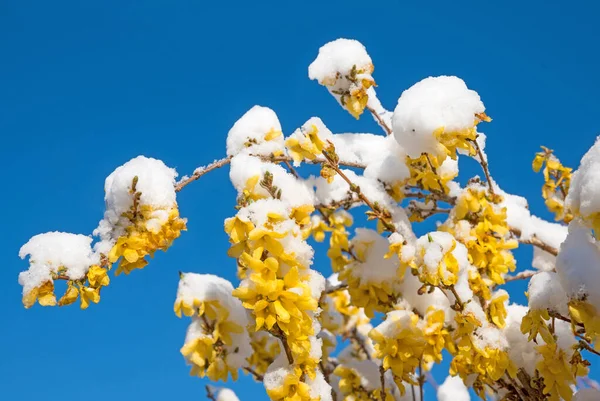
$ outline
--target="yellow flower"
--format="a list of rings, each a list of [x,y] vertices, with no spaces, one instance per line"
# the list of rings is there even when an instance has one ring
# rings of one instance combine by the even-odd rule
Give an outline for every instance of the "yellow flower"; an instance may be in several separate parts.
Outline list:
[[[537,370],[544,381],[544,386],[543,393],[549,395],[549,401],[558,401],[561,399],[568,401],[572,399],[573,392],[570,386],[575,384],[575,378],[571,370],[571,366],[568,361],[564,351],[558,347],[556,343],[549,343],[535,347],[543,358],[535,365]],[[580,372],[584,376],[584,372]]]
[[[77,299],[79,295],[79,291],[78,290],[73,284],[70,280],[68,284],[67,290],[63,296],[58,302],[58,306],[63,306],[68,305],[74,303]]]
[[[319,399],[310,397],[310,387],[305,383],[300,380],[302,373],[300,368],[296,367],[293,371],[286,375],[281,386],[276,388],[267,388],[267,395],[274,401],[318,401]]]
[[[87,275],[88,281],[91,287],[98,288],[104,286],[108,286],[110,282],[110,279],[107,273],[107,269],[96,265],[92,265],[88,271]]]
[[[530,309],[523,318],[521,324],[520,329],[523,334],[529,334],[528,341],[534,341],[538,334],[539,334],[546,343],[554,343],[555,341],[553,336],[548,327],[546,321],[551,320],[547,310],[542,310]]]
[[[53,281],[46,281],[39,286],[34,288],[30,291],[23,295],[22,301],[25,308],[29,308],[34,305],[36,301],[42,306],[55,306],[57,302],[54,293],[54,285]]]
[[[80,286],[80,299],[81,303],[80,305],[81,309],[88,309],[90,302],[97,303],[100,301],[100,296],[99,292],[100,288],[93,288],[84,286]]]
[[[432,306],[427,309],[425,324],[422,330],[424,338],[426,342],[425,348],[423,352],[423,358],[425,362],[432,362],[439,363],[442,359],[442,352],[448,343],[451,341],[448,330],[444,327],[445,319],[445,315],[443,310],[437,310]]]
[[[579,323],[583,324],[585,329],[585,335],[591,339],[595,349],[600,351],[600,318],[595,307],[586,301],[574,300],[569,302],[569,312],[572,319],[573,331],[575,331],[574,323]]]
[[[406,392],[403,382],[407,382],[412,384],[416,384],[413,378],[414,373],[418,367],[426,346],[426,342],[422,330],[416,326],[419,319],[417,315],[407,312],[398,319],[395,314],[402,311],[398,311],[391,315],[389,313],[385,323],[381,325],[394,325],[393,333],[393,337],[388,334],[385,335],[379,331],[379,326],[373,329],[369,332],[369,336],[374,343],[375,349],[375,356],[382,359],[382,365],[385,370],[391,369],[402,395]],[[388,323],[387,319],[391,319]]]
[[[309,128],[300,134],[290,137],[285,141],[285,145],[288,149],[292,158],[296,162],[300,162],[305,159],[310,160],[314,160],[322,153],[326,143],[318,135],[319,131],[316,125],[312,124]]]
[[[488,314],[490,319],[497,327],[501,328],[505,328],[505,321],[507,313],[504,302],[508,300],[509,296],[505,291],[502,291],[497,294],[492,299],[488,306]]]

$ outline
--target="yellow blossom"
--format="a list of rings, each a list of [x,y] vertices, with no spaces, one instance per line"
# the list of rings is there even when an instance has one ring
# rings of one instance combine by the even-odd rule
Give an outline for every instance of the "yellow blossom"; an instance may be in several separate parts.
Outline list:
[[[39,286],[34,288],[30,291],[23,295],[22,301],[26,309],[34,305],[36,301],[42,306],[54,306],[57,304],[55,295],[54,294],[54,285],[53,281],[46,281]]]

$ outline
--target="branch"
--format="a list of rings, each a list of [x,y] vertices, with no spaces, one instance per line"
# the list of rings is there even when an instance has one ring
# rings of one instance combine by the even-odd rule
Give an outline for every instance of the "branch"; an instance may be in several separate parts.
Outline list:
[[[217,401],[216,395],[213,393],[212,388],[208,385],[205,386],[206,394],[207,398],[213,401]]]
[[[482,151],[476,139],[471,142],[475,145],[474,146],[477,151],[479,158],[479,162],[484,172],[486,179],[488,183],[490,193],[492,196],[496,196],[495,195],[491,178],[489,171],[489,166],[487,162],[487,160],[484,156]]]
[[[504,278],[505,282],[508,282],[520,280],[530,278],[536,274],[538,273],[538,271],[528,270],[524,270],[526,271],[519,272],[519,273],[512,276],[507,276]]]
[[[391,135],[392,133],[392,129],[385,122],[381,117],[376,111],[376,110],[371,107],[367,105],[366,108],[372,115],[374,118],[378,123],[385,131],[387,135]]]
[[[176,184],[175,191],[178,192],[191,183],[197,180],[204,175],[212,171],[227,165],[231,162],[232,157],[228,155],[228,157],[218,160],[204,167],[197,168],[191,176],[182,180]],[[267,162],[279,163],[282,162],[289,166],[292,174],[296,175],[290,163],[294,160],[288,156],[280,156],[276,157],[252,155],[251,156],[257,157]],[[365,168],[365,166],[361,164],[353,162],[348,162],[340,161],[339,164],[346,167]],[[320,164],[326,160],[322,158],[318,158],[314,160],[306,160],[303,162],[310,164]]]
[[[264,376],[260,374],[248,366],[242,368],[250,374],[252,374],[255,379],[256,380],[262,382],[264,378]]]
[[[522,231],[516,228],[511,228],[510,231],[517,237],[519,242],[525,244],[529,244],[537,247],[555,256],[559,255],[558,254],[558,250],[555,248],[544,242],[534,235],[529,239],[521,239]]]
[[[330,287],[325,289],[324,293],[327,294],[333,293],[338,291],[347,289],[348,287],[348,285],[344,283],[342,283],[335,286]]]

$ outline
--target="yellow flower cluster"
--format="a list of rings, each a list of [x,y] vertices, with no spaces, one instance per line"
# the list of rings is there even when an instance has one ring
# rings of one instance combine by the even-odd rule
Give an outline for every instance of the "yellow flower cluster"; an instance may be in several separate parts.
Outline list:
[[[296,162],[300,162],[304,160],[313,160],[320,156],[327,143],[319,137],[319,129],[315,124],[311,124],[309,128],[304,130],[301,134],[297,134],[286,139],[285,144],[292,158]]]
[[[302,369],[296,366],[285,377],[281,386],[274,388],[267,388],[267,395],[274,401],[319,401],[319,398],[314,398],[310,396],[310,388],[308,384],[302,381],[303,372]]]
[[[368,389],[363,386],[360,375],[357,370],[340,364],[334,369],[333,374],[339,377],[339,389],[343,398],[338,401],[370,401],[374,400],[393,401],[396,399],[387,387],[385,395],[382,399],[380,388],[372,389]]]
[[[462,312],[456,314],[455,319],[457,327],[453,334],[453,339],[457,347],[449,350],[453,355],[453,359],[450,366],[450,375],[459,375],[465,382],[470,375],[475,375],[473,387],[482,399],[486,399],[484,389],[485,385],[493,386],[500,378],[507,374],[511,377],[516,377],[517,369],[513,362],[509,358],[507,351],[500,348],[492,347],[488,345],[482,346],[474,339],[478,328],[482,328],[482,322],[471,312]]]
[[[353,222],[353,218],[347,211],[341,211],[330,212],[327,217],[326,221],[320,218],[316,218],[312,228],[312,235],[317,242],[322,242],[325,237],[325,232],[331,233],[327,255],[331,261],[332,270],[340,273],[351,260],[349,256],[350,248],[349,238],[349,233],[346,228],[352,226]]]
[[[192,323],[200,326],[201,333],[188,340],[181,349],[181,354],[193,365],[190,374],[201,378],[206,376],[211,380],[216,381],[221,380],[226,381],[229,373],[234,381],[238,379],[238,369],[228,365],[227,360],[228,352],[226,346],[235,346],[232,340],[232,334],[238,334],[243,332],[243,328],[229,319],[229,311],[216,301],[202,302],[195,300],[194,304],[195,308],[192,310],[182,303],[176,303],[175,310],[179,316],[182,310],[186,315],[196,314],[198,318]]]
[[[427,249],[426,247],[419,247],[417,259],[411,265],[415,275],[418,275],[419,281],[429,286],[436,287],[446,287],[451,286],[457,283],[458,279],[459,266],[456,258],[452,253],[456,247],[456,241],[452,239],[452,244],[449,249],[445,250],[441,259],[435,269],[425,264],[425,256]],[[429,236],[431,243],[434,240]]]
[[[570,186],[572,173],[572,169],[564,166],[554,155],[552,150],[542,147],[543,152],[537,152],[531,166],[536,173],[542,170],[544,178],[544,184],[542,188],[542,195],[545,200],[546,206],[550,212],[554,213],[556,220],[562,220],[568,223],[573,219],[573,214],[565,208],[565,199],[568,193]]]
[[[316,335],[313,326],[313,318],[318,309],[318,300],[314,298],[309,285],[309,270],[293,252],[285,252],[284,241],[303,241],[302,226],[308,224],[313,207],[295,207],[289,215],[284,215],[279,212],[270,211],[266,212],[266,220],[261,222],[252,222],[241,213],[225,221],[225,229],[232,244],[228,255],[237,258],[243,280],[240,286],[233,291],[233,295],[242,301],[243,306],[251,311],[255,321],[254,331],[265,330],[284,341],[287,357],[293,360],[293,367],[299,369],[304,374],[292,375],[287,379],[283,393],[294,392],[295,396],[302,396],[304,384],[298,386],[298,381],[305,376],[315,378],[318,360],[311,356],[311,344],[310,337]],[[269,202],[283,202],[275,199],[262,201],[264,205],[257,202],[255,206],[268,207]],[[272,392],[272,399],[278,399],[280,392]],[[258,371],[265,371],[266,365],[258,366]]]
[[[578,351],[574,349],[573,354],[570,358],[565,351],[558,346],[554,331],[554,323],[550,323],[551,318],[547,309],[540,310],[530,309],[524,317],[521,323],[521,332],[528,335],[528,341],[535,341],[539,334],[545,343],[534,348],[542,357],[536,365],[537,370],[544,383],[543,393],[549,396],[549,401],[572,400],[573,394],[572,385],[576,384],[576,377],[586,375],[588,363],[582,359]],[[585,329],[585,335],[595,340],[599,337],[600,320],[597,316],[595,308],[585,301],[570,301],[569,306],[573,332],[577,332],[575,324],[583,324]]]
[[[505,239],[509,232],[506,217],[506,208],[499,208],[496,203],[501,199],[491,199],[487,192],[484,188],[469,187],[459,196],[450,221],[445,223],[440,229],[450,232],[461,242],[465,245],[468,251],[469,261],[478,268],[482,281],[473,274],[471,280],[477,287],[489,280],[496,284],[504,284],[503,275],[516,269],[514,256],[511,251],[519,245],[516,240]],[[462,230],[455,229],[461,220],[465,220],[471,227],[466,235]],[[479,287],[479,294],[487,299],[487,292]]]
[[[576,384],[576,376],[585,376],[587,373],[587,368],[583,363],[582,358],[575,358],[573,365],[563,349],[559,348],[555,341],[536,347],[536,351],[543,357],[536,365],[537,370],[544,381],[543,393],[549,395],[548,401],[561,401],[559,400],[571,401],[573,397],[573,390],[571,386]]]
[[[352,303],[356,306],[364,309],[365,314],[370,318],[374,317],[375,312],[387,312],[393,310],[394,306],[401,294],[394,289],[395,285],[400,279],[396,270],[396,276],[390,280],[365,280],[362,276],[363,265],[366,261],[369,253],[374,244],[372,241],[361,241],[354,239],[352,242],[352,254],[354,258],[339,275],[340,280],[347,283]]]
[[[379,326],[370,331],[369,336],[374,343],[375,349],[375,356],[382,359],[382,365],[384,370],[391,370],[394,376],[395,382],[403,395],[405,392],[404,382],[416,385],[414,378],[415,371],[419,366],[427,345],[427,341],[422,330],[418,326],[419,318],[416,314],[406,311],[395,311],[388,314],[385,322]]]
[[[25,308],[29,308],[34,305],[36,301],[43,306],[65,306],[73,303],[80,297],[80,305],[81,309],[87,309],[91,303],[98,303],[100,300],[100,292],[101,288],[109,285],[110,281],[107,268],[96,265],[92,265],[84,277],[79,280],[68,280],[66,293],[57,301],[54,292],[54,281],[47,281],[25,294],[22,300]],[[64,269],[60,268],[54,278],[60,278]]]
[[[430,191],[441,192],[448,195],[449,189],[447,183],[451,181],[456,177],[455,173],[449,173],[441,175],[438,170],[441,165],[439,159],[428,154],[423,154],[417,158],[406,157],[406,162],[410,175],[406,183],[411,186],[421,188],[424,190]]]
[[[325,302],[322,303],[323,310],[320,316],[323,328],[330,331],[332,333],[342,335],[347,330],[349,325],[356,326],[366,323],[370,320],[365,316],[363,311],[358,307],[352,304],[348,291],[344,290],[340,290],[325,295]]]
[[[372,86],[376,86],[375,82],[372,76],[374,69],[374,64],[368,64],[361,67],[354,65],[349,74],[342,76],[339,72],[336,76],[328,78],[320,82],[322,85],[330,87],[331,93],[340,96],[340,103],[352,116],[358,119],[366,107],[368,102],[368,97],[367,90]],[[350,85],[344,84],[340,85],[338,80],[347,80]]]
[[[268,367],[282,351],[278,340],[269,334],[264,332],[255,332],[251,334],[251,345],[253,352],[247,359],[248,364],[254,371],[260,375],[264,375]]]
[[[449,330],[445,327],[445,312],[432,306],[430,306],[427,311],[422,329],[424,339],[426,343],[423,353],[423,358],[424,362],[429,363],[433,362],[438,363],[442,361],[442,351],[445,349],[453,349],[452,339],[451,339]]]
[[[150,206],[143,204],[140,208],[135,201],[130,211],[125,214],[131,223],[125,229],[125,234],[118,238],[108,255],[108,262],[114,263],[121,259],[115,275],[122,273],[129,274],[132,270],[144,268],[148,263],[146,256],[152,257],[157,250],[166,251],[175,239],[179,237],[182,230],[186,230],[186,221],[179,217],[179,211],[176,205],[167,210],[156,210]],[[166,214],[164,222],[160,216]],[[134,197],[140,195],[134,194]]]
[[[576,332],[575,323],[583,324],[585,331],[585,335],[594,346],[597,351],[600,350],[600,317],[595,307],[584,300],[573,300],[569,302],[569,314],[570,314],[574,332]]]

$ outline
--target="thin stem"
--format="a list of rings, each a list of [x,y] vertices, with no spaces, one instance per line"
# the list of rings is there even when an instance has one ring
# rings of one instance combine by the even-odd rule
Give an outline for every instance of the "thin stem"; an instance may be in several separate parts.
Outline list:
[[[419,379],[420,397],[420,401],[423,401],[424,391],[424,382],[425,378],[423,375],[422,360],[420,360],[419,363]]]
[[[558,256],[558,249],[555,248],[548,244],[547,244],[534,235],[530,239],[525,239],[521,238],[522,233],[520,229],[512,228],[509,230],[516,236],[517,236],[520,243],[533,245],[553,255],[554,256]]]
[[[484,172],[486,179],[488,183],[489,190],[491,195],[494,196],[495,194],[491,178],[489,171],[489,166],[487,160],[484,156],[482,151],[477,141],[478,140],[473,140],[472,142],[478,154],[479,158],[479,162]]]
[[[212,388],[208,385],[205,386],[206,394],[207,398],[213,401],[217,401],[216,395],[213,393]]]
[[[452,285],[453,286],[449,286],[448,288],[452,293],[454,296],[459,307],[461,311],[464,310],[464,305],[454,286]]]
[[[257,381],[261,381],[262,382],[264,378],[264,376],[260,374],[250,367],[247,366],[242,368],[248,372],[248,373],[252,374]]]
[[[584,338],[580,337],[579,336],[580,340],[579,344],[582,349],[586,349],[587,351],[591,352],[596,355],[600,356],[600,352],[596,351],[593,347],[592,348],[589,344]]]
[[[327,288],[326,289],[324,292],[327,294],[333,293],[338,291],[347,289],[348,287],[348,285],[344,283],[342,283],[335,286]]]
[[[357,328],[355,327],[354,327],[351,332],[351,338],[355,340],[357,343],[359,347],[365,354],[367,359],[370,360],[372,359],[370,354],[368,351],[363,339],[358,332]]]
[[[526,270],[512,276],[507,276],[504,278],[505,282],[510,282],[525,279],[530,278],[533,276],[538,273],[538,271]]]
[[[341,170],[338,165],[327,153],[323,152],[323,154],[329,167],[336,171],[336,172],[349,186],[351,191],[355,193],[374,213],[377,217],[382,223],[386,229],[392,232],[397,231],[393,224],[389,223],[386,218],[383,214],[379,207],[376,207],[362,192],[359,187],[352,182]]]
[[[392,131],[391,127],[389,127],[381,117],[373,108],[367,105],[366,108],[373,116],[381,127],[383,128],[387,135],[391,135]]]
[[[379,368],[380,375],[381,389],[381,400],[385,400],[385,393],[386,395],[385,388],[385,370],[383,367],[383,365],[382,364]]]
[[[280,340],[284,349],[287,358],[290,365],[294,363],[293,355],[291,350],[287,342],[286,336],[285,335],[278,326],[276,326],[274,331],[270,333],[272,334]]]

